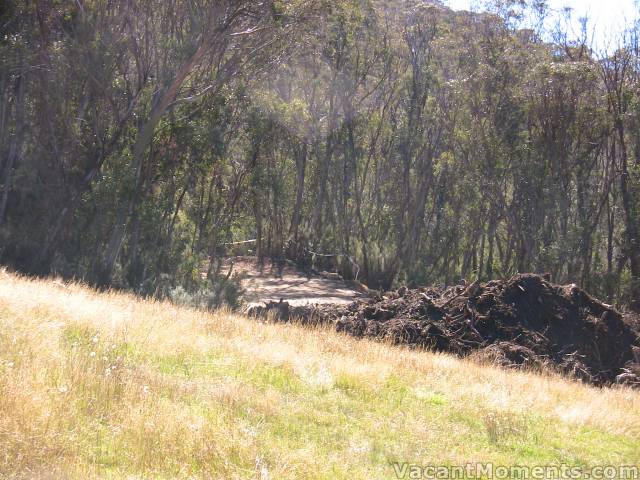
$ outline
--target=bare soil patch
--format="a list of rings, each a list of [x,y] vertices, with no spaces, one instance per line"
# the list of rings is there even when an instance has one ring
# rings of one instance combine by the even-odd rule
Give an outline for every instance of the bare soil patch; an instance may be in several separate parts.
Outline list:
[[[261,266],[254,257],[235,257],[226,259],[223,269],[228,270],[233,262],[233,273],[239,279],[243,292],[243,299],[246,304],[251,305],[282,301],[294,306],[321,305],[325,304],[338,305],[346,305],[356,300],[366,297],[366,288],[355,283],[342,280],[338,275],[324,272],[305,271],[295,266],[292,262],[284,261],[279,263],[267,261]]]

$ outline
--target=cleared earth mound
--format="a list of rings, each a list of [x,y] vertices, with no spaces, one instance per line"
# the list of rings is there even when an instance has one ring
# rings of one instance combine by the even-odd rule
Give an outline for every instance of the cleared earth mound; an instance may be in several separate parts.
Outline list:
[[[591,383],[601,385],[617,382],[640,386],[640,340],[615,309],[593,298],[575,285],[561,286],[552,284],[539,275],[521,274],[506,280],[443,288],[400,289],[368,300],[360,300],[345,306],[287,307],[281,303],[268,304],[262,313],[269,312],[282,319],[298,317],[308,322],[332,322],[338,330],[355,336],[385,339],[397,343],[454,353],[463,356],[472,355],[485,358],[506,367],[551,368]]]

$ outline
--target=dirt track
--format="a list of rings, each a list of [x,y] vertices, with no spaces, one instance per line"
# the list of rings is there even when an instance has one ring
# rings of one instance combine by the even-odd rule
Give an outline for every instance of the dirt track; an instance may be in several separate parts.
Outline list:
[[[233,274],[238,276],[241,286],[244,290],[243,301],[249,305],[262,303],[277,302],[281,299],[293,306],[300,306],[316,304],[348,305],[355,300],[363,298],[364,294],[356,290],[339,278],[331,278],[330,274],[322,275],[315,273],[306,273],[289,263],[278,266],[267,261],[261,269],[255,258],[251,257],[236,257],[225,261],[224,269],[227,270],[233,261]]]

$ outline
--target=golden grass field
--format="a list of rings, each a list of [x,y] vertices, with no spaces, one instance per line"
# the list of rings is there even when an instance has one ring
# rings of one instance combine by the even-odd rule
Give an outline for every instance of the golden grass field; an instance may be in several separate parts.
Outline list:
[[[206,313],[114,292],[100,293],[80,285],[54,280],[33,280],[2,272],[0,276],[0,478],[137,478],[362,479],[395,478],[392,462],[451,465],[487,461],[502,465],[638,465],[640,461],[640,392],[627,389],[598,389],[548,375],[506,371],[441,354],[413,351],[343,336],[326,329],[310,329],[290,324],[264,324],[226,312]]]

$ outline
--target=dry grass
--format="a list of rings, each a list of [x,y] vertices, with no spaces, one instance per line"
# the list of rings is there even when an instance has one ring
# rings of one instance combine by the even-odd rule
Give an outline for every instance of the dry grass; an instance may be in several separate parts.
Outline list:
[[[454,464],[489,461],[501,464],[640,464],[640,392],[623,389],[597,389],[549,376],[505,371],[443,355],[411,351],[340,335],[325,329],[310,330],[294,325],[266,325],[224,312],[209,314],[118,293],[98,293],[77,284],[27,279],[3,272],[0,276],[0,477],[49,478],[69,477],[146,478],[392,478],[391,462]]]

